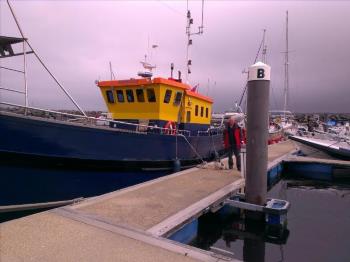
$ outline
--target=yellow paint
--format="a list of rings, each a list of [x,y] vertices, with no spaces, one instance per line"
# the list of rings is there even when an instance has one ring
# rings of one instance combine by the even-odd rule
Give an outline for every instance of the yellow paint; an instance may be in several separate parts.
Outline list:
[[[191,96],[186,94],[183,88],[161,83],[151,83],[149,84],[128,86],[108,87],[104,86],[100,88],[103,97],[109,111],[114,119],[118,119],[153,120],[176,121],[177,123],[179,116],[182,123],[210,124],[211,116],[211,110],[212,104],[198,97]],[[136,89],[144,89],[145,102],[138,102],[136,96]],[[146,89],[154,89],[156,98],[156,102],[149,102]],[[108,102],[106,93],[107,89],[113,91],[115,103],[110,103]],[[126,90],[133,90],[134,96],[134,102],[127,102]],[[168,103],[164,103],[164,99],[167,89],[172,91],[170,102]],[[182,105],[174,103],[177,91],[181,93],[183,97],[181,101]],[[117,90],[122,90],[124,97],[124,102],[117,102]],[[200,108],[197,117],[195,114],[195,108],[196,104]],[[191,112],[190,121],[186,118],[187,111]],[[203,107],[203,116],[201,116],[201,107]],[[208,108],[208,117],[206,117],[206,108]]]

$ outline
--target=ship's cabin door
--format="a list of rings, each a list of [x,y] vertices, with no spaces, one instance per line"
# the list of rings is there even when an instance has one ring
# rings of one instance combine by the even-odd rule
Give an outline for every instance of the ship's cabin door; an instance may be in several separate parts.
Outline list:
[[[191,121],[191,111],[186,111],[186,123],[190,123]]]

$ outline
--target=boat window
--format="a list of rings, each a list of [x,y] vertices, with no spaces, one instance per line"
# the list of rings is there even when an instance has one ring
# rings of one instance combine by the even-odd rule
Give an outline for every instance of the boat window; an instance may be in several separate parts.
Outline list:
[[[198,112],[199,106],[197,104],[195,107],[195,116],[198,116]]]
[[[206,117],[207,119],[209,115],[209,110],[210,109],[206,108],[206,115],[205,113]]]
[[[203,117],[204,113],[204,107],[202,105],[201,110],[201,117]]]
[[[182,92],[176,92],[174,103],[175,106],[176,104],[176,106],[180,104],[181,102],[182,96]]]
[[[169,103],[171,99],[172,91],[172,90],[167,89],[164,97],[164,103]]]
[[[124,95],[123,90],[118,90],[116,91],[117,95],[117,98],[118,102],[124,102]]]
[[[156,97],[154,89],[153,88],[151,89],[147,89],[147,93],[148,101],[151,102],[156,102]]]
[[[109,103],[114,103],[115,102],[114,99],[113,92],[111,90],[107,90],[106,92],[107,100]]]
[[[145,99],[143,89],[136,89],[136,94],[138,103],[139,102],[145,102]]]
[[[127,90],[126,91],[126,95],[128,103],[129,102],[134,102],[134,95],[133,90],[129,89]]]

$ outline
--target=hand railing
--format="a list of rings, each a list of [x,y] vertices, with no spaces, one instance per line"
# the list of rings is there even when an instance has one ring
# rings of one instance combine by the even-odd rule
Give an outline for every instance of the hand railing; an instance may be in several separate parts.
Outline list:
[[[222,135],[223,133],[224,128],[222,127],[217,127],[215,128],[209,128],[208,130],[204,131],[197,131],[197,135],[200,136],[205,136],[218,135]]]

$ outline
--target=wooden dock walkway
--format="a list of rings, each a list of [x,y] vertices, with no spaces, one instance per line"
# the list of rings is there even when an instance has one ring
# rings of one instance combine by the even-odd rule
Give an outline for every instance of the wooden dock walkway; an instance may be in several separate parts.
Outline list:
[[[215,253],[198,249],[163,238],[175,230],[203,213],[218,209],[225,199],[235,193],[244,186],[244,180],[237,170],[227,170],[217,169],[212,162],[204,166],[187,170],[104,195],[92,198],[75,205],[56,209],[0,224],[0,261],[7,261],[143,261],[234,261]],[[269,146],[269,167],[285,158],[291,153],[297,151],[294,142],[287,141]]]

